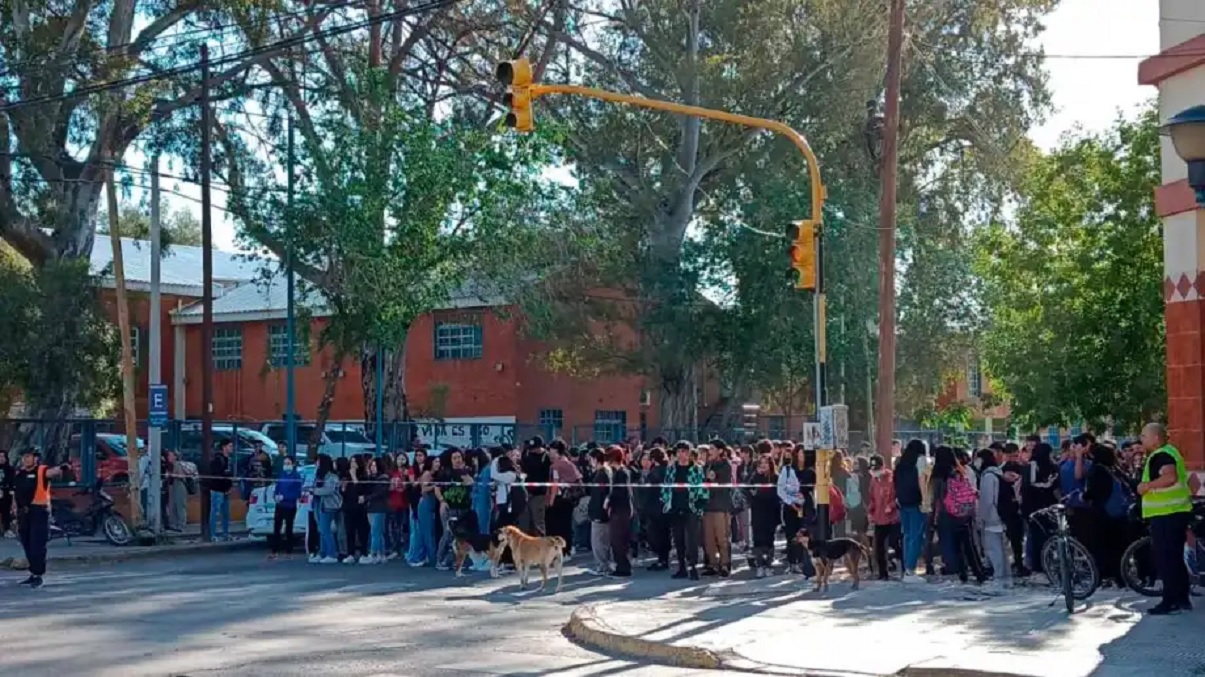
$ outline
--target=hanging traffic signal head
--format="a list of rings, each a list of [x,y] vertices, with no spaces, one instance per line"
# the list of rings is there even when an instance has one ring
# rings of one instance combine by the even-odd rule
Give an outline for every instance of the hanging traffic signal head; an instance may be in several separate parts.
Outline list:
[[[789,250],[795,281],[795,289],[814,290],[816,286],[816,266],[815,225],[810,221],[805,220],[793,223],[790,229],[794,231],[794,237]]]
[[[505,120],[506,125],[520,132],[530,132],[534,127],[534,121],[530,88],[533,79],[531,65],[528,59],[520,58],[510,61],[500,62],[496,68],[496,79],[508,89],[502,100],[509,110]]]

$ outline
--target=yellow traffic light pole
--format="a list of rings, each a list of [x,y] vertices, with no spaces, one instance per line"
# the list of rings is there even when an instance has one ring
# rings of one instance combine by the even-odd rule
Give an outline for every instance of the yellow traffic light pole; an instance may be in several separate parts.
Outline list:
[[[513,109],[506,122],[521,132],[530,131],[535,123],[531,103],[539,97],[552,94],[572,95],[734,124],[773,132],[786,137],[802,152],[806,160],[811,194],[811,218],[799,223],[798,238],[802,239],[806,230],[814,233],[815,251],[813,312],[814,316],[816,364],[816,414],[825,403],[826,357],[826,305],[822,253],[822,210],[827,194],[820,172],[818,161],[806,138],[791,127],[779,121],[737,114],[695,106],[691,106],[582,86],[562,84],[542,84],[533,82],[531,66],[525,58],[499,64],[496,74],[499,80],[509,88],[507,102]],[[826,539],[829,533],[828,514],[829,493],[827,489],[828,466],[831,450],[819,450],[817,454],[817,485],[815,493],[821,539]],[[799,286],[807,289],[806,278]]]

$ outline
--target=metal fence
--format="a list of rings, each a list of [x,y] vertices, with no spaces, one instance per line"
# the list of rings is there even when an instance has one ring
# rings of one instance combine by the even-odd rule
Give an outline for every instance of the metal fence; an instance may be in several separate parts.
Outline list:
[[[604,425],[563,427],[518,423],[461,423],[425,420],[383,424],[381,434],[383,449],[409,449],[420,442],[438,451],[454,448],[488,447],[506,444],[519,445],[537,434],[547,440],[560,437],[573,446],[593,442],[602,444],[663,438],[671,443],[682,439],[697,443],[720,437],[731,444],[749,443],[761,438],[780,439],[802,439],[803,420],[783,427],[780,417],[762,417],[753,425],[725,429],[713,428],[685,429]],[[0,420],[0,449],[20,451],[23,446],[38,446],[49,464],[71,463],[78,482],[122,483],[129,477],[127,443],[122,422],[104,419],[80,419],[49,421],[26,419]],[[260,443],[277,462],[286,454],[287,425],[285,421],[214,421],[213,444],[231,441],[237,469]],[[337,457],[377,452],[376,433],[362,422],[328,422],[320,438],[316,440],[317,452]],[[171,421],[163,431],[163,449],[176,451],[186,460],[197,462],[202,458],[201,422],[197,420]],[[1005,434],[958,431],[918,430],[896,430],[894,437],[904,440],[919,438],[934,446],[943,442],[978,447],[1006,438]],[[296,422],[296,455],[305,455],[316,430],[312,422]],[[849,448],[856,452],[870,439],[861,431],[850,431]],[[136,424],[140,450],[145,448],[148,429],[147,420]]]

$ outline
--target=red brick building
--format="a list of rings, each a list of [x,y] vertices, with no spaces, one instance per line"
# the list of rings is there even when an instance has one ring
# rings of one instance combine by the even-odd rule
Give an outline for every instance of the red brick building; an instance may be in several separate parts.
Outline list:
[[[598,429],[635,431],[660,427],[656,391],[640,376],[605,376],[584,380],[544,369],[545,346],[524,336],[522,316],[505,300],[466,290],[456,294],[441,308],[419,319],[410,332],[405,351],[405,384],[412,410],[441,418],[486,417],[555,428],[567,437],[589,440]],[[215,419],[234,421],[280,420],[285,413],[287,344],[285,279],[274,262],[251,260],[240,254],[214,251],[215,288],[213,353]],[[161,261],[163,382],[170,388],[173,418],[197,419],[202,414],[201,379],[203,348],[201,341],[201,248],[174,245]],[[309,330],[300,330],[296,360],[296,408],[301,419],[315,419],[323,388],[323,376],[332,366],[331,350],[318,351],[318,338],[328,319],[321,300],[299,293],[298,306],[309,319]],[[123,252],[138,368],[137,406],[140,418],[146,416],[150,270],[150,243],[123,239]],[[362,420],[364,409],[358,359],[346,359],[331,413],[331,420]],[[108,240],[98,239],[92,256],[93,270],[102,277],[106,302],[112,304],[112,277],[104,277],[113,259]],[[718,387],[712,382],[700,387],[698,396],[701,423],[719,400]]]

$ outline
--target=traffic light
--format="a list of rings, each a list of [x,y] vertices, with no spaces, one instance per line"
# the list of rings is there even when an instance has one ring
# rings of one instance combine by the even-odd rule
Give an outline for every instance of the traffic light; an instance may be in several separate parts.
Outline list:
[[[534,124],[530,86],[533,80],[531,65],[528,59],[521,58],[510,61],[499,62],[496,69],[496,79],[508,89],[503,100],[509,110],[505,122],[507,126],[524,133],[532,131]]]
[[[801,221],[793,223],[790,229],[794,231],[794,239],[790,247],[791,267],[795,270],[795,289],[810,290],[816,289],[816,260],[815,225],[810,221]]]

